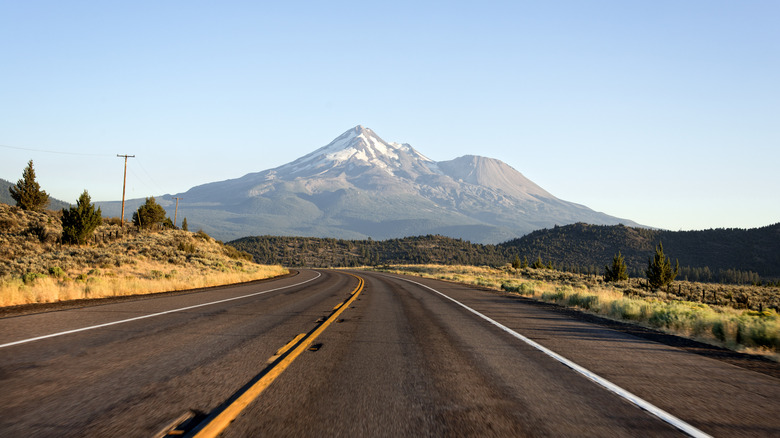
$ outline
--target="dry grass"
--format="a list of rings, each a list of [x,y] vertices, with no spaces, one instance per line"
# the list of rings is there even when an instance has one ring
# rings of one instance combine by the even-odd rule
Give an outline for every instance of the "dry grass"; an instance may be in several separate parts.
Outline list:
[[[90,245],[70,246],[58,244],[61,228],[57,214],[28,212],[0,203],[0,306],[47,302],[171,291],[235,283],[272,277],[288,273],[282,266],[257,265],[251,262],[251,256],[224,245],[203,233],[193,233],[177,230],[167,230],[154,233],[139,233],[130,227],[120,228],[118,224],[110,222],[100,227]]]
[[[423,277],[459,282],[517,294],[536,299],[576,308],[611,318],[636,323],[668,332],[740,351],[764,355],[780,361],[780,316],[773,308],[760,311],[676,299],[675,294],[657,291],[651,292],[633,288],[630,283],[618,284],[606,284],[596,278],[547,270],[478,267],[433,265],[397,265],[381,268],[382,271],[417,275]]]

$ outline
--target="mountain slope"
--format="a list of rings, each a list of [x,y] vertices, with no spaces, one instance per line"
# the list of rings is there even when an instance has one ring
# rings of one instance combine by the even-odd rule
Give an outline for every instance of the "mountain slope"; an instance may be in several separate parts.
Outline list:
[[[179,209],[179,217],[187,217],[191,227],[199,227],[224,240],[250,235],[263,234],[361,239],[365,238],[384,239],[414,235],[437,234],[484,243],[498,243],[543,227],[581,221],[599,224],[635,223],[590,210],[586,207],[558,199],[503,162],[489,158],[468,156],[438,163],[426,157],[407,144],[387,142],[367,127],[358,126],[345,132],[327,145],[288,164],[231,180],[200,185],[176,196],[184,198]],[[171,195],[158,198],[159,203],[169,209],[173,204]],[[107,215],[117,209],[117,203],[100,203]],[[139,202],[130,201],[131,212]]]
[[[11,205],[16,205],[16,201],[11,197],[9,190],[10,187],[15,185],[17,183],[12,183],[3,179],[0,179],[0,203]],[[72,205],[57,199],[50,196],[49,200],[50,200],[49,204],[46,208],[50,210],[58,211],[64,208],[67,209]]]

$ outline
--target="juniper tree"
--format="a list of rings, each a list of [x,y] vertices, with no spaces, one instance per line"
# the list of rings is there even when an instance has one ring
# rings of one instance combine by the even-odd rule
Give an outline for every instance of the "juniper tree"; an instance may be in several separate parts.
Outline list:
[[[659,241],[654,257],[649,259],[646,274],[648,280],[648,284],[651,289],[659,289],[671,284],[678,274],[679,272],[679,261],[677,261],[674,270],[672,268],[670,259],[664,255],[662,243]]]
[[[89,240],[95,230],[102,222],[102,213],[100,207],[96,210],[87,191],[85,189],[77,201],[76,206],[62,210],[62,242],[68,244],[84,244]]]
[[[35,173],[32,160],[30,160],[26,168],[24,169],[22,179],[19,180],[16,185],[9,187],[9,191],[12,198],[16,201],[16,205],[24,210],[37,211],[41,211],[47,207],[49,203],[49,195],[41,189],[35,178]]]
[[[162,206],[156,203],[155,197],[149,197],[144,204],[139,207],[137,211],[133,213],[132,221],[134,225],[141,229],[151,229],[163,222],[166,216],[166,213]]]
[[[184,231],[188,231],[188,225],[186,217],[185,217],[182,222],[181,229]]]
[[[627,267],[624,258],[619,251],[613,258],[612,268],[605,264],[604,271],[604,281],[609,282],[627,280],[629,277],[627,271]]]

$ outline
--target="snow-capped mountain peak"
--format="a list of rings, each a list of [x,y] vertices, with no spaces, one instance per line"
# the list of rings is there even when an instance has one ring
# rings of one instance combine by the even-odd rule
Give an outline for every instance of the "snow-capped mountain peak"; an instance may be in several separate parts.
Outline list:
[[[578,222],[598,224],[634,223],[593,211],[587,207],[558,199],[500,160],[477,156],[465,156],[446,161],[433,162],[408,145],[386,142],[365,126],[357,126],[340,135],[327,145],[288,164],[234,179],[197,186],[183,194],[188,201],[188,221],[221,230],[222,238],[234,238],[254,234],[356,238],[393,238],[413,235],[442,234],[483,243],[498,243],[542,227]]]
[[[370,129],[359,125],[342,134],[327,145],[278,169],[281,172],[288,172],[295,174],[321,173],[336,168],[344,166],[373,167],[385,170],[388,174],[393,174],[395,170],[410,166],[417,167],[425,163],[433,163],[433,161],[414,150],[410,145],[386,142]]]

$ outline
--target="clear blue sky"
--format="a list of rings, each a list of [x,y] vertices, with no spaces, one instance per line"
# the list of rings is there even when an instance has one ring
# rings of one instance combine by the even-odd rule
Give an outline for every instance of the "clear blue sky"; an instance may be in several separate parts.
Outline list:
[[[386,140],[409,144],[436,161],[473,153],[503,160],[558,197],[648,225],[675,230],[723,227],[751,228],[780,221],[780,1],[628,1],[390,2],[382,6],[367,2],[43,1],[0,1],[0,178],[17,181],[28,159],[33,159],[40,184],[52,195],[73,203],[84,188],[97,200],[121,200],[122,160],[115,154],[129,154],[128,198],[178,193],[198,184],[238,177],[287,163],[325,144],[356,124],[369,127]]]

